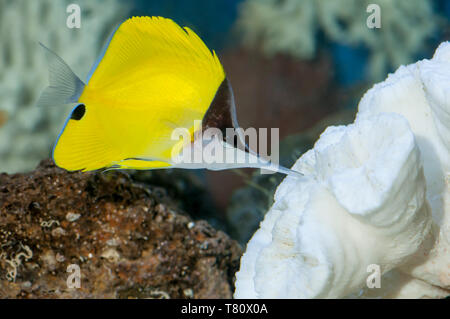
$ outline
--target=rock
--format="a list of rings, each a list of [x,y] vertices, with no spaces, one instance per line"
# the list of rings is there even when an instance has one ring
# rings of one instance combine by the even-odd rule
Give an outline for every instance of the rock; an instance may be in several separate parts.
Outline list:
[[[224,233],[216,230],[204,221],[193,221],[177,208],[167,205],[158,196],[142,186],[134,184],[127,174],[119,172],[95,173],[67,172],[54,166],[50,160],[45,160],[32,173],[9,175],[0,173],[0,298],[228,298],[232,297],[234,275],[238,268],[241,251],[239,245]],[[80,274],[80,288],[72,288]]]
[[[224,216],[215,204],[212,197],[205,179],[205,170],[175,169],[162,169],[160,170],[131,170],[127,171],[133,180],[145,185],[145,187],[167,199],[168,204],[177,206],[189,214],[189,216],[196,220],[200,219],[205,220],[216,229],[230,233]],[[163,198],[161,203],[166,204]]]

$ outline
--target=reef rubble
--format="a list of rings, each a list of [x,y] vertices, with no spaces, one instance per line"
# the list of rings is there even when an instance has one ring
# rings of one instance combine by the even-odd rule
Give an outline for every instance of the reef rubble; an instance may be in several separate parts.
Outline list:
[[[68,172],[56,167],[51,160],[44,160],[33,172],[22,174],[0,174],[0,298],[232,298],[234,274],[238,270],[241,247],[221,231],[216,230],[204,221],[194,221],[181,210],[166,204],[168,199],[163,200],[161,192],[155,192],[132,181],[127,174],[119,172]]]

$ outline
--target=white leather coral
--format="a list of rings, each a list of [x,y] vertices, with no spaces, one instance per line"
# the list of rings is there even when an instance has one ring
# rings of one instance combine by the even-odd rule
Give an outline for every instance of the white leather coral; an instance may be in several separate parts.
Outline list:
[[[360,103],[357,118],[352,125],[327,128],[313,148],[302,156],[292,168],[305,173],[305,179],[286,178],[276,191],[274,203],[258,230],[248,244],[236,280],[235,298],[336,298],[360,295],[371,297],[441,297],[449,294],[450,275],[449,204],[450,199],[448,183],[450,139],[450,86],[450,45],[446,43],[440,46],[433,58],[400,68],[385,81],[376,85],[366,93]],[[368,265],[380,265],[383,276],[380,289],[362,290],[366,285]]]

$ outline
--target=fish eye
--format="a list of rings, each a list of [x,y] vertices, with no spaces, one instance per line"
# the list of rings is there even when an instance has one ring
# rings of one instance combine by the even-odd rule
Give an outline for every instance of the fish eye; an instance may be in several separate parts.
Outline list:
[[[85,113],[86,108],[84,104],[79,104],[73,111],[70,118],[73,120],[81,120]]]

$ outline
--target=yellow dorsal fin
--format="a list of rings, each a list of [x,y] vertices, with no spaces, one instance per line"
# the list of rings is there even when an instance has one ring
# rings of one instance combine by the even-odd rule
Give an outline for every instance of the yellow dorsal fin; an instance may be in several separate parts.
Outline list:
[[[155,77],[161,81],[154,89],[161,89],[164,93],[173,88],[177,89],[178,83],[174,83],[173,77],[186,81],[186,85],[202,94],[209,90],[215,92],[225,77],[223,68],[215,52],[208,49],[201,39],[190,29],[186,27],[182,28],[170,19],[159,17],[133,17],[122,23],[113,36],[104,55],[88,84],[88,89],[85,95],[90,97],[90,93],[99,89],[105,90],[103,98],[114,100],[125,98],[126,92],[131,91],[138,93],[134,86],[142,82],[143,77]],[[144,101],[152,98],[151,94],[141,96],[146,92],[138,94],[134,100]],[[209,105],[193,106],[203,115]],[[176,95],[176,91],[171,93]]]

